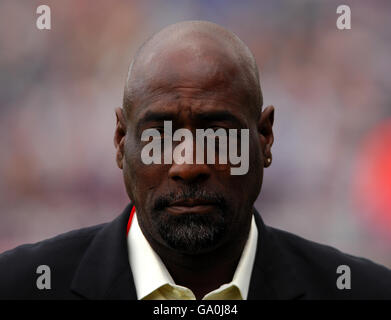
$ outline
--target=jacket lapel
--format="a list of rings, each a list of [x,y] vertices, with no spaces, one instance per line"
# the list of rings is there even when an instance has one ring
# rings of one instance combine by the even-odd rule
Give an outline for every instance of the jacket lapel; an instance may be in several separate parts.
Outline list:
[[[267,227],[263,222],[259,213],[254,209],[254,214],[256,223],[258,230],[258,241],[256,255],[250,285],[248,296],[248,300],[259,300],[263,299],[270,300],[281,299],[285,300],[299,298],[305,294],[304,285],[297,276],[294,265],[290,262],[285,248],[281,245],[276,237],[273,228]]]
[[[128,260],[126,236],[126,229],[129,216],[133,205],[129,204],[125,209],[122,214],[110,223],[106,224],[95,236],[87,250],[76,272],[71,285],[71,290],[85,298],[90,299],[137,299],[134,283]]]

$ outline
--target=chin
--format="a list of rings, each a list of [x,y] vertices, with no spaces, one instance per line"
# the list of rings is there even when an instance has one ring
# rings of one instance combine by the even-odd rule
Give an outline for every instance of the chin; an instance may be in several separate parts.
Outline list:
[[[221,212],[213,212],[206,214],[185,214],[175,215],[165,212],[160,214],[158,219],[153,219],[154,225],[166,245],[172,249],[185,254],[199,254],[209,252],[219,246],[226,233],[226,220]]]

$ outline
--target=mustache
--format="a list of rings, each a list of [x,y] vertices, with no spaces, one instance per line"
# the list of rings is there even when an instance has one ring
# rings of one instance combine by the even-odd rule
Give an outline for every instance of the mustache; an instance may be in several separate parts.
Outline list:
[[[191,199],[195,199],[199,200],[212,202],[214,203],[223,210],[227,208],[227,202],[224,196],[217,192],[211,191],[196,187],[188,187],[180,190],[176,192],[171,192],[158,196],[154,202],[154,210],[162,210],[168,206],[172,203],[176,201],[181,201]]]

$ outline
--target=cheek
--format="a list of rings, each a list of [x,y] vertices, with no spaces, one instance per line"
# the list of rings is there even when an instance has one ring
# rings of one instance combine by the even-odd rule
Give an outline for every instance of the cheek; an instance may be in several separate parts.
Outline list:
[[[142,205],[150,200],[153,194],[153,190],[157,188],[162,175],[164,174],[165,170],[164,166],[158,165],[147,165],[142,162],[141,157],[141,147],[140,143],[135,142],[131,139],[127,139],[125,143],[125,158],[123,172],[127,191],[130,198],[132,200],[137,204]]]
[[[230,199],[228,199],[233,207],[240,206],[238,207],[248,208],[252,206],[259,194],[261,189],[263,177],[262,153],[260,152],[259,145],[254,138],[249,144],[249,152],[248,157],[249,169],[247,173],[243,175],[231,175],[230,166],[222,168],[223,166],[216,170],[216,176],[218,177],[220,184],[226,191]],[[236,208],[240,210],[242,209]]]

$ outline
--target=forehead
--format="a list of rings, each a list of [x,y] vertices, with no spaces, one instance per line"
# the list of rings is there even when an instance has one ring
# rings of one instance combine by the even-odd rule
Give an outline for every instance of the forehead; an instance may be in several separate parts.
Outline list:
[[[144,61],[138,64],[133,78],[138,80],[132,84],[133,92],[133,101],[132,112],[136,119],[148,109],[154,109],[157,105],[161,108],[179,108],[177,112],[182,110],[178,107],[186,108],[194,112],[207,112],[225,108],[231,112],[247,116],[250,106],[254,99],[250,81],[245,75],[246,71],[237,59],[220,48],[216,48],[215,44],[203,44],[202,48],[198,45],[185,43],[177,48],[172,48],[155,51],[145,57]]]
[[[249,60],[247,52],[229,37],[199,31],[167,32],[148,42],[140,51],[132,65],[127,84],[127,95],[131,102],[127,112],[130,119],[139,118],[144,109],[158,105],[165,108],[169,106],[192,106],[191,110],[202,107],[204,111],[223,107],[229,107],[231,111],[245,115],[249,115],[249,111],[260,105],[258,92],[259,84],[257,76],[257,71]]]

